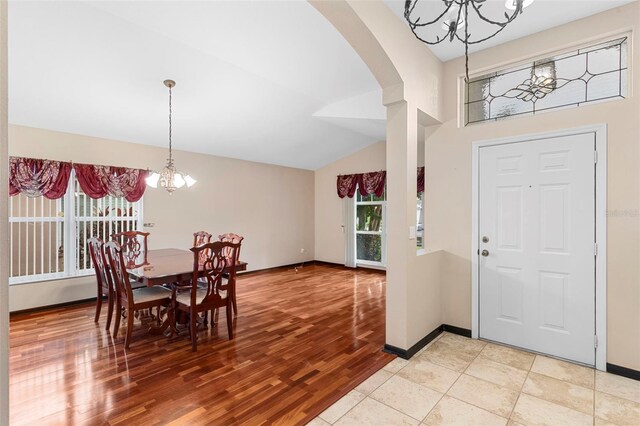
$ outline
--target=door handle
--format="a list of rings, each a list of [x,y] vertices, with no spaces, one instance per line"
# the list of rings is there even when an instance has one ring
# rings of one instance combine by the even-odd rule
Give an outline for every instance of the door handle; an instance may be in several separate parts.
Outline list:
[[[481,254],[483,257],[487,257],[489,255],[489,251],[485,249],[483,250],[482,250]]]

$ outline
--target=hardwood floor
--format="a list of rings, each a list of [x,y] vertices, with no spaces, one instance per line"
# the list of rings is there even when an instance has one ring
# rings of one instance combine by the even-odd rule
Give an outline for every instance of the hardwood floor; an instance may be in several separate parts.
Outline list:
[[[228,341],[223,308],[219,324],[199,333],[198,353],[193,353],[187,336],[174,337],[152,336],[136,321],[130,350],[124,352],[122,332],[115,341],[104,329],[105,314],[97,324],[93,322],[94,303],[11,317],[10,395],[11,425],[120,424],[304,424],[395,357],[381,351],[384,342],[385,274],[362,269],[357,271],[328,266],[307,266],[297,272],[290,268],[247,275],[239,278],[237,295],[239,314],[234,323],[235,340]]]

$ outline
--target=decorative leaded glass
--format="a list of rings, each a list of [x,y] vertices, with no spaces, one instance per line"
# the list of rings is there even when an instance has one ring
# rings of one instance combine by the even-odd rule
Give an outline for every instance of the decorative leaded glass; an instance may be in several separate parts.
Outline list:
[[[624,99],[627,95],[627,36],[560,55],[535,61],[527,65],[488,74],[471,80],[466,86],[465,113],[465,125],[520,115],[532,115],[542,111],[563,108],[578,107],[586,103],[615,99]]]

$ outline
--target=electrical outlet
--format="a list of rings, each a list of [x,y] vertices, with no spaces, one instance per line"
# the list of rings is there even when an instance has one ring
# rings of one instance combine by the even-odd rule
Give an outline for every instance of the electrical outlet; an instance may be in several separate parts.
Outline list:
[[[301,248],[300,251],[300,253],[304,254],[306,251],[304,248]]]
[[[155,226],[155,223],[145,223],[142,225],[146,228],[151,228]]]

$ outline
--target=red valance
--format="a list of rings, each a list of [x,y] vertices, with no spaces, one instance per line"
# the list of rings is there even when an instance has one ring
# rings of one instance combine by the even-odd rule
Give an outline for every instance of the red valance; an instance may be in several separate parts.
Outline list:
[[[359,175],[353,174],[351,175],[339,175],[337,178],[337,193],[340,198],[344,198],[346,196],[350,198],[354,196],[357,187]]]
[[[144,170],[119,167],[106,166],[83,164],[74,164],[74,168],[79,185],[85,194],[92,198],[97,199],[109,195],[116,197],[124,197],[127,201],[134,202],[139,200],[142,196],[146,188],[145,178],[147,177],[148,172]]]
[[[339,197],[343,198],[346,196],[350,198],[354,196],[357,186],[359,193],[363,196],[374,194],[378,197],[382,196],[384,192],[386,181],[386,171],[380,171],[376,172],[370,172],[357,174],[341,175],[337,176],[337,192]],[[424,192],[425,183],[424,176],[425,167],[419,167],[417,170],[417,193]]]
[[[145,170],[106,166],[82,164],[74,164],[67,162],[17,157],[10,157],[9,192],[11,196],[23,193],[30,197],[44,196],[49,199],[61,198],[66,192],[72,168],[75,170],[78,181],[85,194],[92,198],[101,198],[107,195],[126,198],[130,202],[138,201],[142,196],[146,188],[146,178],[149,173]]]
[[[43,196],[49,199],[57,199],[62,197],[66,191],[72,167],[72,163],[38,159],[11,157],[9,163],[10,170],[9,181],[9,194],[12,196],[22,192],[29,197],[34,197]]]
[[[384,192],[386,180],[386,171],[380,171],[378,172],[373,172],[363,173],[358,175],[358,187],[359,191],[362,196],[366,196],[370,194],[375,194],[377,198],[382,196]]]

